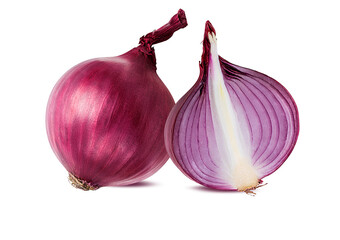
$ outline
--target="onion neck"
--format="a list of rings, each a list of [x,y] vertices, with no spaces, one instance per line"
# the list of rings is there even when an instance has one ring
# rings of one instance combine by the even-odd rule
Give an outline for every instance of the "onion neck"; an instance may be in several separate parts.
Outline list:
[[[172,17],[169,22],[160,28],[151,32],[140,38],[139,44],[143,46],[148,45],[146,46],[151,46],[158,43],[168,40],[173,34],[175,32],[178,30],[187,26],[187,22],[186,18],[185,13],[182,9],[180,9],[177,14]]]
[[[200,79],[204,82],[206,82],[209,63],[211,49],[211,45],[210,41],[209,36],[216,35],[216,32],[210,21],[207,21],[205,27],[204,37],[203,42],[203,52],[201,57],[200,68]]]
[[[156,59],[155,57],[154,50],[152,47],[152,45],[168,40],[176,31],[187,26],[187,22],[185,12],[181,9],[180,9],[177,14],[172,17],[169,22],[160,28],[141,37],[139,43],[140,44],[138,48],[144,53],[151,56],[154,63],[156,63]]]

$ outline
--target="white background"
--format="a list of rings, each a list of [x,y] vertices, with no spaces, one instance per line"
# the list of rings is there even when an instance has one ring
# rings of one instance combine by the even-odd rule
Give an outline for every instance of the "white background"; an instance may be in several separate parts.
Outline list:
[[[1,182],[0,199],[0,239],[220,239],[339,239],[339,209],[340,165],[339,150],[340,122],[339,31],[340,15],[336,1],[215,1],[105,1],[0,1],[0,178]],[[186,11],[189,26],[179,31],[168,41],[155,46],[157,60],[158,74],[168,87],[177,101],[197,80],[199,72],[198,64],[202,51],[202,43],[205,20],[210,20],[217,32],[219,54],[233,63],[260,71],[280,81],[294,97],[299,108],[301,129],[296,148],[283,166],[272,175],[263,180],[269,184],[257,190],[256,198],[243,193],[221,192],[207,189],[186,178],[170,161],[158,172],[141,184],[128,187],[103,188],[96,191],[86,192],[73,188],[67,181],[67,173],[53,153],[49,145],[45,130],[45,110],[48,97],[55,83],[64,72],[77,63],[95,57],[119,55],[136,46],[141,36],[163,25],[176,13],[180,7]]]

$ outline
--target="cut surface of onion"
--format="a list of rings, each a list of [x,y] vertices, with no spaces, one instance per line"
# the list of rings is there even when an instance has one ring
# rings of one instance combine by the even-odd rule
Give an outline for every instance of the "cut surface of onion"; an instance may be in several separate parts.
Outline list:
[[[293,149],[297,140],[299,129],[298,111],[295,102],[287,90],[275,80],[261,73],[232,64],[220,57],[217,52],[217,44],[215,28],[207,20],[204,38],[202,59],[200,63],[200,75],[198,80],[195,84],[179,101],[172,110],[166,123],[165,134],[166,148],[171,158],[179,169],[191,179],[205,186],[217,189],[226,190],[250,191],[258,187],[264,177],[269,175],[278,169],[287,158]]]

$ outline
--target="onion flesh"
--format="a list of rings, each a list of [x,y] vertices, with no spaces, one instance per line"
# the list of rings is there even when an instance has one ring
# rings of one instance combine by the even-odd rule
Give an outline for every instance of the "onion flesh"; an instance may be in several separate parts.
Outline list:
[[[281,166],[291,153],[297,140],[299,129],[299,121],[297,107],[292,97],[284,87],[274,79],[256,71],[238,66],[227,61],[218,55],[217,50],[216,32],[211,23],[207,20],[204,38],[202,59],[200,63],[200,76],[195,84],[179,101],[172,110],[168,118],[165,129],[165,140],[168,153],[178,168],[191,179],[201,184],[211,188],[223,190],[234,190],[250,192],[259,186],[263,178],[271,174]]]
[[[156,72],[156,61],[153,44],[165,41],[171,37],[174,32],[187,25],[185,14],[183,10],[179,10],[166,25],[140,38],[139,46],[120,56],[91,59],[75,66],[65,73],[57,83],[51,93],[47,107],[46,116],[46,124],[48,139],[55,154],[69,173],[69,180],[75,187],[85,190],[91,190],[106,186],[129,185],[141,181],[150,176],[163,166],[168,157],[164,144],[163,134],[165,122],[170,111],[174,105],[174,101],[170,93],[159,77]]]

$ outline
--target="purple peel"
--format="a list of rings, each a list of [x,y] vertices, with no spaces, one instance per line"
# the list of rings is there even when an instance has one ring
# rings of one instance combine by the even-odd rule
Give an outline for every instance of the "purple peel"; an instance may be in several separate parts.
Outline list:
[[[153,174],[164,165],[168,158],[164,143],[163,133],[166,120],[171,109],[174,105],[174,101],[169,91],[156,73],[156,59],[153,45],[167,40],[178,30],[187,26],[184,10],[179,10],[166,25],[140,38],[139,45],[126,53],[116,57],[96,58],[78,64],[65,73],[57,83],[51,93],[47,107],[46,116],[46,123],[47,133],[51,147],[59,160],[70,174],[69,179],[73,186],[85,190],[95,189],[105,186],[130,185],[142,181]]]
[[[165,126],[165,142],[166,148],[175,165],[189,178],[207,187],[223,190],[230,190],[249,191],[258,187],[264,177],[270,175],[280,167],[291,153],[296,143],[299,131],[299,122],[297,106],[288,91],[277,81],[259,72],[232,64],[215,54],[216,44],[215,31],[211,23],[207,20],[203,44],[203,52],[200,64],[200,76],[195,84],[178,102],[170,113]]]

